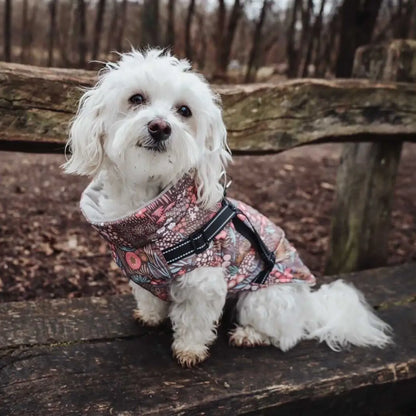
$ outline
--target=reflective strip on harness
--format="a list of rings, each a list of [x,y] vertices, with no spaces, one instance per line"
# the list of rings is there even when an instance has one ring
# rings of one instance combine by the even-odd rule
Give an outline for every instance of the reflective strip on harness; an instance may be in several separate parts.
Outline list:
[[[236,231],[245,237],[260,256],[264,263],[264,268],[255,278],[253,282],[259,284],[264,283],[275,264],[275,254],[269,250],[247,217],[250,226],[238,217],[237,214],[245,215],[232,204],[231,202],[224,198],[222,202],[222,207],[214,217],[202,228],[194,232],[186,239],[174,246],[162,251],[167,263],[171,264],[188,256],[201,253],[207,249],[210,243],[215,237],[231,220],[234,224]]]

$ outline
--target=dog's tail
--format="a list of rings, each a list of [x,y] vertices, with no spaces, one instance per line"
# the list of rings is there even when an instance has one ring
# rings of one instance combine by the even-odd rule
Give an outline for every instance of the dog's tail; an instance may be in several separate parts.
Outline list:
[[[308,334],[307,338],[318,339],[327,343],[330,348],[336,351],[340,350],[351,344],[358,346],[375,346],[382,348],[392,342],[392,328],[376,316],[366,301],[362,293],[352,285],[341,280],[338,280],[330,284],[324,285],[318,290],[310,293],[309,301],[310,317],[305,323],[305,329]]]

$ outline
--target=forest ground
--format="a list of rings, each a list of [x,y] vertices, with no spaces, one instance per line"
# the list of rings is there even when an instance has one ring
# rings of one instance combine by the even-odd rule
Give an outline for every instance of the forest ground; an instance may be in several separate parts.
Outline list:
[[[40,298],[99,296],[129,292],[128,283],[111,259],[105,243],[81,216],[78,206],[79,197],[89,179],[64,175],[59,167],[64,159],[62,155],[46,155],[0,152],[0,180],[1,184],[0,205],[0,302]],[[322,275],[325,265],[337,169],[341,145],[330,144],[304,147],[275,155],[235,157],[229,172],[233,181],[229,195],[247,202],[268,216],[286,231],[287,236],[299,251],[303,260],[317,276]],[[387,263],[392,265],[416,260],[416,144],[405,144],[396,185]]]

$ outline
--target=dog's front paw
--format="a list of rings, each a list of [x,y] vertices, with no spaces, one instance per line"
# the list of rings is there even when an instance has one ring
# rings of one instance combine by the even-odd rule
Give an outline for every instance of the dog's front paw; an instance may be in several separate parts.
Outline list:
[[[165,317],[160,315],[156,313],[146,313],[145,311],[138,309],[134,309],[133,314],[134,319],[140,323],[146,326],[155,327],[160,325],[165,319]]]
[[[241,327],[243,326],[238,326],[230,332],[230,337],[229,341],[232,346],[241,347],[248,347],[263,346],[270,345],[270,340],[268,337],[257,332],[253,327],[249,326]]]
[[[208,351],[208,347],[204,345],[195,345],[188,347],[183,347],[183,345],[180,349],[175,341],[173,345],[172,344],[173,355],[177,360],[182,367],[191,368],[205,360],[209,355]]]

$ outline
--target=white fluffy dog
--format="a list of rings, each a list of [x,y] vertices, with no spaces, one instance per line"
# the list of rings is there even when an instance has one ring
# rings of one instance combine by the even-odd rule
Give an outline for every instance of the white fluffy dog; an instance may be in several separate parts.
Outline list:
[[[71,128],[69,145],[73,154],[64,166],[66,172],[92,176],[94,197],[82,209],[95,225],[106,222],[110,224],[133,213],[150,203],[190,171],[197,188],[196,209],[213,209],[223,198],[223,175],[230,156],[226,142],[226,132],[217,98],[203,78],[192,71],[187,60],[179,60],[159,50],[152,50],[142,53],[134,50],[122,55],[119,63],[107,63],[95,87],[86,91],[80,102],[79,109]],[[281,283],[251,291],[238,291],[237,312],[238,325],[231,331],[230,342],[236,346],[274,345],[285,352],[303,339],[315,339],[326,342],[334,351],[349,345],[383,347],[390,342],[390,327],[373,314],[360,292],[340,280],[313,291],[304,283]],[[156,326],[169,317],[174,331],[173,353],[182,366],[193,366],[208,357],[208,346],[216,339],[216,326],[221,316],[228,292],[224,268],[219,265],[213,267],[199,267],[170,281],[168,301],[162,300],[136,283],[130,282],[137,304],[134,316],[146,325]],[[130,253],[130,266],[134,269],[147,255]]]

